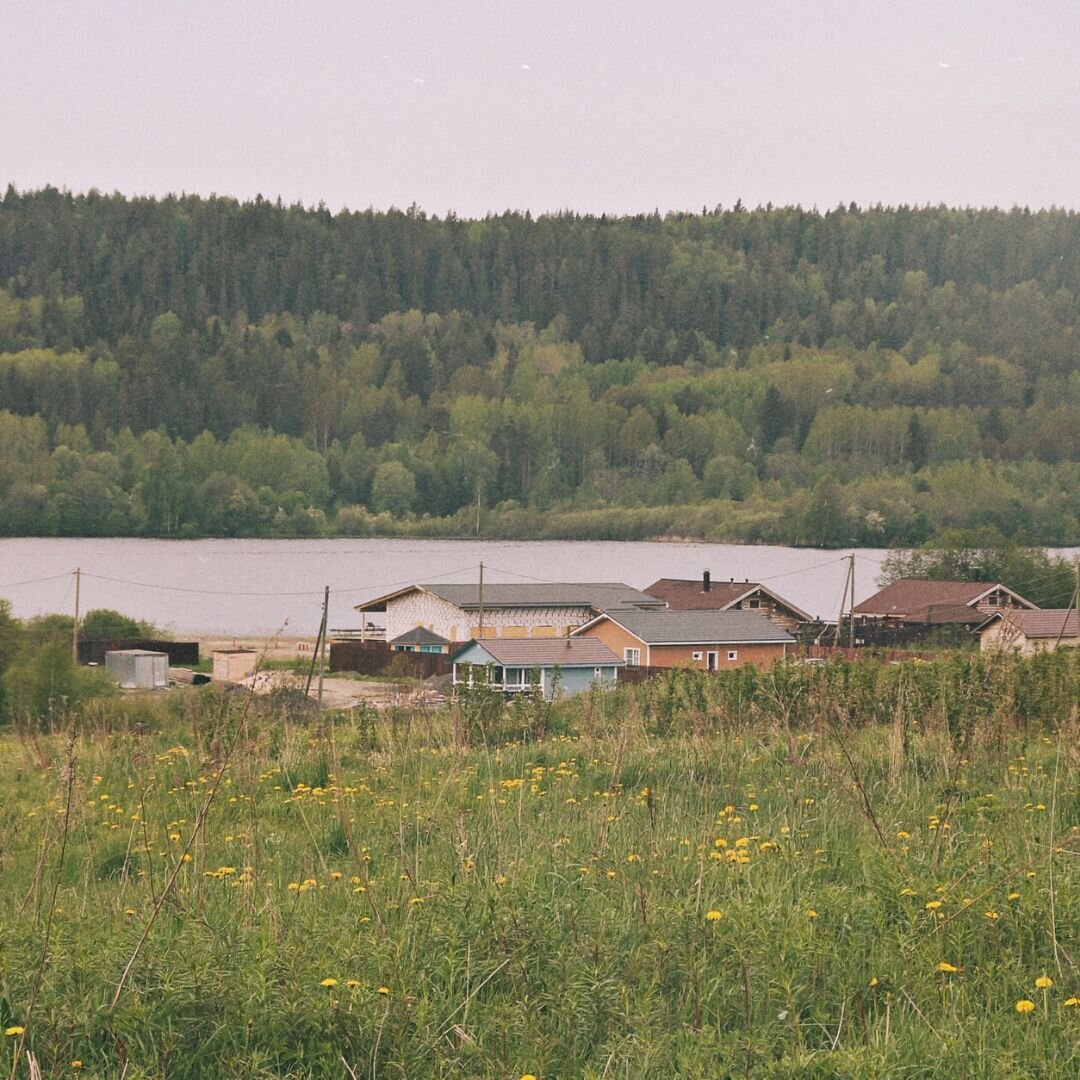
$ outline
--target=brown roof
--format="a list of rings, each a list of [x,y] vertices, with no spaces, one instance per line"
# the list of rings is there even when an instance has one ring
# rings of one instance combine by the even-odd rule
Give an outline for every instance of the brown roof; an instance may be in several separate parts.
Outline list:
[[[482,648],[498,663],[504,666],[558,665],[563,666],[598,666],[623,665],[624,661],[596,637],[583,636],[570,638],[488,638],[470,643],[467,649]],[[466,649],[456,659],[463,660]]]
[[[949,624],[977,625],[986,619],[985,613],[976,608],[963,604],[934,603],[917,608],[902,617],[903,622],[908,623],[934,625]]]
[[[768,597],[794,614],[797,618],[808,621],[809,615],[759,583],[711,580],[709,591],[704,591],[702,579],[675,579],[663,578],[645,588],[644,593],[665,601],[671,610],[726,610],[744,598],[759,593]]]
[[[1080,619],[1075,609],[1042,609],[1031,611],[1012,611],[995,613],[995,617],[1006,619],[1013,625],[1028,639],[1056,639],[1059,635],[1064,639],[1080,637]]]
[[[920,579],[901,578],[855,606],[855,614],[899,617],[908,616],[917,611],[940,606],[964,606],[973,607],[979,599],[996,589],[1005,589],[1024,605],[1030,603],[999,583],[988,582],[941,581]]]

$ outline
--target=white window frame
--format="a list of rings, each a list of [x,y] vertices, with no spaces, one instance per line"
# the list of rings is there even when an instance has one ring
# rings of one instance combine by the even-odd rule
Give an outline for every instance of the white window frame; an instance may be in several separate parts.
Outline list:
[[[730,663],[738,660],[738,650],[727,650],[727,659]]]
[[[640,648],[628,647],[624,647],[624,660],[627,665],[632,666],[641,666],[641,652]]]

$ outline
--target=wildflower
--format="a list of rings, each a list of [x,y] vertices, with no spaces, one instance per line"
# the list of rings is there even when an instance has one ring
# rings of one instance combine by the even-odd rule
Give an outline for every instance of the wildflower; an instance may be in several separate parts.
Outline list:
[[[1013,901],[1020,899],[1021,894],[1015,891],[1009,893],[1006,900]]]
[[[1033,1001],[1026,999],[1020,999],[1015,1004],[1015,1008],[1018,1013],[1023,1014],[1028,1014],[1035,1010],[1036,1007]]]
[[[389,996],[391,992],[389,988],[385,986],[380,986],[377,990],[377,994],[384,996]]]
[[[1063,1003],[1065,1007],[1071,1007],[1080,1006],[1080,997],[1073,996],[1067,999]]]
[[[639,855],[635,853],[632,853],[627,856],[626,862],[631,863],[640,863],[641,859]]]
[[[349,988],[354,988],[360,985],[360,980],[353,978],[346,980],[345,985]]]
[[[869,987],[873,988],[879,985],[879,981],[877,977],[872,977],[869,981]]]
[[[814,908],[809,908],[806,912],[806,917],[812,920],[817,918],[818,913]]]
[[[938,964],[936,969],[938,972],[950,974],[959,972],[961,969],[947,962],[943,961]]]
[[[521,1076],[520,1080],[537,1080],[536,1074],[526,1073]]]
[[[338,979],[331,977],[327,977],[321,981],[320,985],[324,987],[331,988],[338,984]]]
[[[420,897],[414,897],[410,899],[410,905],[420,905],[424,903],[424,899]]]
[[[70,1065],[71,1069],[78,1071],[83,1068],[83,1063],[80,1059],[76,1059],[71,1061]]]
[[[25,1031],[25,1027],[16,1025],[7,1027],[4,1032],[5,1036],[12,1037],[21,1036]]]
[[[943,904],[943,901],[939,900],[928,901],[925,906],[926,910],[935,911],[941,908]]]
[[[1040,989],[1050,989],[1054,984],[1053,979],[1044,975],[1039,977],[1035,981],[1035,986]]]
[[[712,909],[707,912],[705,916],[705,920],[712,922],[718,921],[723,917],[722,912]]]
[[[992,921],[996,921],[1000,917],[1000,913],[998,911],[991,909],[984,912],[984,916],[988,919]]]

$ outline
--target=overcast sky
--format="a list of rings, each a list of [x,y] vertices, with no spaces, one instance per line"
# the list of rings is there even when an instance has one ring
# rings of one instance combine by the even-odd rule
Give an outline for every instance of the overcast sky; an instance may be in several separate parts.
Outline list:
[[[271,0],[0,0],[0,183],[151,194],[184,191],[378,209],[417,203],[431,213],[471,216],[508,209],[632,212],[766,203],[829,207],[841,203],[1080,206],[1080,2],[1076,0],[809,0],[501,0],[322,0],[306,3]]]

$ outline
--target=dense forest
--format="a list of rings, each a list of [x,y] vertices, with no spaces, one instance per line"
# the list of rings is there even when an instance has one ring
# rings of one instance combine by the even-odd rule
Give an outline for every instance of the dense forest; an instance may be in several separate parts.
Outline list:
[[[10,535],[260,535],[389,534],[598,537],[680,536],[813,545],[917,545],[942,528],[986,528],[1050,545],[1080,543],[1080,216],[1073,213],[926,208],[735,208],[618,218],[508,213],[479,220],[430,217],[419,210],[347,212],[217,198],[144,199],[9,188],[0,203],[0,532]]]

